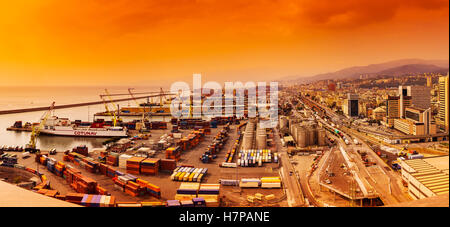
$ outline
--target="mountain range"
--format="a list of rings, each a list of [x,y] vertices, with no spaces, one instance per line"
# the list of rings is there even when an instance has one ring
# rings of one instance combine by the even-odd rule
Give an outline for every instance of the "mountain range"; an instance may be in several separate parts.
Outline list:
[[[336,80],[345,79],[352,79],[359,78],[360,75],[365,75],[372,76],[381,75],[400,76],[405,74],[436,73],[447,73],[449,68],[449,60],[433,60],[411,59],[402,59],[400,60],[390,61],[378,64],[372,64],[365,66],[356,66],[342,69],[338,71],[327,73],[319,74],[309,77],[300,77],[292,76],[281,79],[281,81],[293,81],[302,83],[315,82],[313,81],[332,79]]]

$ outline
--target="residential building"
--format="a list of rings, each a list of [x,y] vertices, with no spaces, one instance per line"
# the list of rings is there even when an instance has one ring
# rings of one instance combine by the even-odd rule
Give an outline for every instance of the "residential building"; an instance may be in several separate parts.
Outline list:
[[[439,105],[438,114],[436,120],[437,124],[439,125],[441,129],[444,129],[447,133],[449,129],[449,76],[447,73],[447,76],[443,76],[439,77],[438,88],[439,92],[438,93],[438,107]]]

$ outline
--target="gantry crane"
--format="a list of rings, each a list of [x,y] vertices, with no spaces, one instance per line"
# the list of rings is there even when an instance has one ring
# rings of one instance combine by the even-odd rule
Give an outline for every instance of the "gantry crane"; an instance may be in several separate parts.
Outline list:
[[[164,93],[163,89],[164,88],[160,87],[160,107],[164,106],[163,105],[163,101],[162,100]]]
[[[146,116],[145,113],[145,108],[146,108],[144,105],[143,109],[141,121],[143,125],[142,126],[142,130],[144,131],[146,130],[145,121],[146,118],[144,117]],[[140,106],[136,99],[132,93],[131,90],[135,89],[133,88],[129,88],[128,91],[131,96],[135,102],[138,108]]]
[[[38,151],[37,147],[36,149],[37,139],[38,137],[52,111],[54,108],[54,106],[55,102],[53,102],[49,108],[42,116],[40,119],[39,125],[37,126],[32,126],[32,130],[29,143],[25,145],[25,151],[32,153],[34,153]]]
[[[103,96],[104,95],[100,95],[100,96],[103,101],[105,106],[106,112],[107,113],[112,117],[113,122],[113,126],[115,127],[117,123],[117,119],[116,114],[115,112],[111,112],[108,107],[108,103]]]
[[[109,115],[112,116],[113,124],[114,128],[117,124],[117,121],[120,121],[120,119],[118,115],[119,111],[120,111],[118,107],[111,98],[109,93],[107,89],[105,89],[105,91],[106,95],[100,95],[100,96],[104,103],[105,107],[106,110]],[[113,107],[118,109],[115,111],[110,111],[108,107],[108,103],[105,99],[104,96],[107,96],[109,100],[109,101],[113,106]]]

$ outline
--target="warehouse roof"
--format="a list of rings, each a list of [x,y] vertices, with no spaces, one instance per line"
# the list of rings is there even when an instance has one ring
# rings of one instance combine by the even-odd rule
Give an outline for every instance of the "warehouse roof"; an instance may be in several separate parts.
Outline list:
[[[417,179],[418,181],[437,195],[445,194],[449,193],[449,172],[448,174],[449,166],[449,156],[438,156],[436,157],[430,157],[421,159],[417,159],[409,160],[404,161],[408,166],[415,170],[411,172],[411,175]]]
[[[0,188],[3,190],[0,190],[0,207],[78,207],[80,206],[73,203],[67,202],[40,194],[8,183],[0,180]]]
[[[392,205],[388,205],[388,207],[449,207],[449,193],[445,193],[445,194],[435,196],[422,199],[405,202]]]

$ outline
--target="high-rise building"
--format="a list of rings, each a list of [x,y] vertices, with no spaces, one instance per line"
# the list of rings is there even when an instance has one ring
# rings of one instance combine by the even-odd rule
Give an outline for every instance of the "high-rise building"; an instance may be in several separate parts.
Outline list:
[[[432,86],[432,78],[430,74],[428,74],[426,78],[427,78],[427,87],[431,88]]]
[[[410,105],[420,108],[425,109],[427,109],[431,107],[431,89],[430,87],[420,86],[399,86],[399,90],[398,92],[401,100],[403,96],[409,96],[411,97],[411,101]],[[404,106],[403,110],[401,117],[403,117],[404,111],[404,108],[409,106]],[[407,105],[409,104],[404,104]]]
[[[357,117],[359,114],[359,98],[357,94],[348,93],[347,96],[347,105],[348,111],[347,115],[350,117]]]
[[[393,127],[394,125],[394,119],[396,119],[400,118],[400,100],[399,96],[388,96],[388,98],[386,100],[386,119],[385,121],[388,127]]]
[[[449,131],[449,80],[449,76],[447,73],[447,76],[443,76],[439,77],[438,88],[439,88],[438,99],[439,106],[438,113],[436,120],[437,124],[439,125],[441,129],[445,129],[445,131]]]
[[[404,118],[406,108],[411,106],[412,101],[412,97],[410,96],[406,96],[400,95],[399,98],[399,116],[400,118]]]

